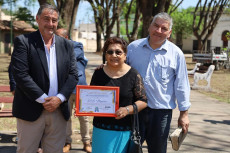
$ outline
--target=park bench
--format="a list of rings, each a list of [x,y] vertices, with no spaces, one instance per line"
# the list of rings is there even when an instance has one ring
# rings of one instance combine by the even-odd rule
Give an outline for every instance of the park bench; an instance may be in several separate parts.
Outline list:
[[[193,75],[198,69],[199,71],[199,66],[201,66],[201,63],[196,63],[194,68],[192,68],[194,69],[187,72],[188,74],[189,75]]]
[[[215,67],[214,65],[210,65],[208,68],[207,72],[205,73],[201,73],[195,72],[194,75],[194,82],[192,86],[190,87],[193,89],[206,89],[210,90],[211,89],[210,85],[211,79],[211,77],[215,68]],[[201,80],[205,80],[207,81],[207,85],[205,86],[200,86],[198,85],[198,81],[199,81]]]
[[[190,76],[192,76],[197,72],[202,73],[206,73],[208,69],[208,66],[206,66],[201,63],[196,63],[193,69],[188,71],[187,70],[187,74]]]
[[[12,109],[5,109],[4,106],[5,103],[11,103],[12,105],[13,100],[13,96],[10,97],[0,96],[0,118],[3,117],[13,117],[12,113]],[[10,87],[8,86],[0,86],[0,92],[10,92]]]

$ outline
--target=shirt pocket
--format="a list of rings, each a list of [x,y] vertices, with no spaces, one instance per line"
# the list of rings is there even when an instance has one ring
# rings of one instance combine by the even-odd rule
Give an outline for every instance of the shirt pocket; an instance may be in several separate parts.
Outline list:
[[[174,69],[172,67],[163,65],[159,65],[158,68],[158,76],[159,74],[158,79],[159,82],[160,80],[160,83],[165,84],[169,83],[170,80],[174,74]]]

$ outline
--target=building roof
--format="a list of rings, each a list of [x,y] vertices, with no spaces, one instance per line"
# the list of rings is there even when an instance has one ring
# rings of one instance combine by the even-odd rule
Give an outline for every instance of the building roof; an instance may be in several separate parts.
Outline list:
[[[35,29],[29,24],[24,21],[15,21],[17,20],[13,21],[13,31],[25,31],[29,32],[36,31],[36,29]],[[11,22],[6,20],[0,20],[0,29],[3,30],[8,30],[6,31],[10,30],[11,24]]]
[[[2,11],[0,7],[0,20],[5,20],[10,21],[11,20],[11,16],[9,15],[7,15],[3,12]]]

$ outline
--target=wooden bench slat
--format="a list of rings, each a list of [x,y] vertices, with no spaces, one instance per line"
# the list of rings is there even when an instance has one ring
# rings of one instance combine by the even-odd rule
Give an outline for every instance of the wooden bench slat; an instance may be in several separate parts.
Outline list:
[[[13,101],[13,97],[0,97],[0,103],[12,103]]]
[[[2,109],[4,110],[0,110],[0,113],[11,113],[12,111],[12,109]]]
[[[13,117],[12,110],[13,109],[4,109],[4,103],[12,103],[13,101],[13,96],[11,97],[0,97],[0,105],[1,103],[3,108],[1,108],[0,113],[0,118],[5,117]],[[6,86],[2,85],[4,86],[0,86],[0,92],[10,92],[10,86]]]
[[[7,113],[4,112],[2,113],[0,113],[0,117],[13,117],[13,114],[10,112],[5,112]]]
[[[0,86],[0,92],[10,92],[10,86]]]
[[[12,110],[10,109],[2,109],[4,110],[0,110],[0,117],[13,117]]]

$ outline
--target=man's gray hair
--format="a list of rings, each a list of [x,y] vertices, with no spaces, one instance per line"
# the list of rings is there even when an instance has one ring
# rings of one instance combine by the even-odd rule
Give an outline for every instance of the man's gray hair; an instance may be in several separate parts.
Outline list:
[[[168,13],[164,12],[161,12],[156,15],[154,17],[151,23],[151,24],[154,23],[157,18],[163,19],[169,22],[169,30],[171,30],[173,25],[173,19],[172,18]]]
[[[57,8],[57,7],[54,6],[50,4],[46,3],[44,4],[42,4],[39,9],[37,13],[37,16],[40,16],[41,15],[43,10],[45,9],[49,9],[54,11],[57,12],[57,13],[59,17],[59,12]]]

